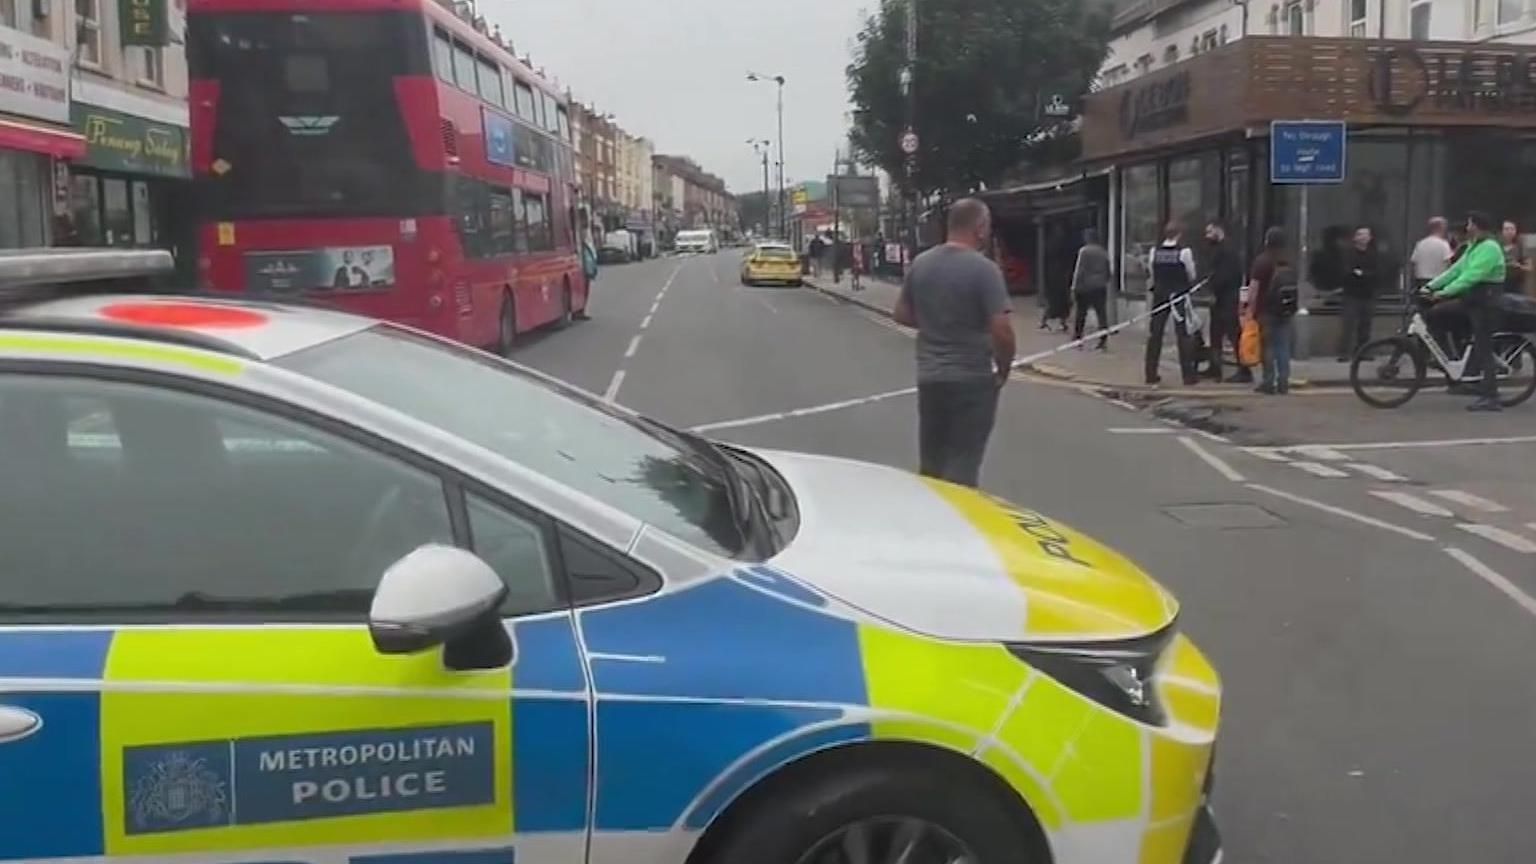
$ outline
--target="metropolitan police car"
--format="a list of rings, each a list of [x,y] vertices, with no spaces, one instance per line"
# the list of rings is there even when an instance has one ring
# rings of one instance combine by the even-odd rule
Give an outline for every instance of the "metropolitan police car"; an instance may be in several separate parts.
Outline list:
[[[55,283],[42,298],[10,299],[0,334],[0,859],[295,864],[814,864],[910,863],[1204,864],[1221,856],[1207,807],[1220,690],[1213,669],[1176,627],[1176,602],[1125,558],[1044,516],[961,488],[858,462],[714,444],[633,414],[497,358],[391,325],[295,305],[63,291]],[[73,252],[0,256],[0,284],[52,283],[166,267],[162,253]]]

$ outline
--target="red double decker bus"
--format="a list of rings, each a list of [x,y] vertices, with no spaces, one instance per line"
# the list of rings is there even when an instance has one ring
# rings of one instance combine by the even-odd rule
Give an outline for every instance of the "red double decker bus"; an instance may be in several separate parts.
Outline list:
[[[561,95],[493,39],[433,0],[191,0],[188,13],[192,158],[200,211],[200,278],[211,291],[317,297],[349,311],[398,321],[478,346],[509,350],[520,332],[564,323],[585,308],[589,292],[576,243],[576,196],[570,119]]]

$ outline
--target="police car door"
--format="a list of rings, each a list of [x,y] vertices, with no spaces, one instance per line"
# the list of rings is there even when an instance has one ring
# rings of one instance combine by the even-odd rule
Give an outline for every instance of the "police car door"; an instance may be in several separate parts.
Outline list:
[[[0,860],[60,858],[315,864],[574,864],[584,858],[588,775],[588,702],[569,614],[556,586],[553,526],[539,515],[470,490],[429,462],[266,405],[251,407],[155,378],[9,370],[0,368],[0,541]],[[366,620],[383,572],[423,544],[472,545],[510,590],[474,630],[379,649]]]

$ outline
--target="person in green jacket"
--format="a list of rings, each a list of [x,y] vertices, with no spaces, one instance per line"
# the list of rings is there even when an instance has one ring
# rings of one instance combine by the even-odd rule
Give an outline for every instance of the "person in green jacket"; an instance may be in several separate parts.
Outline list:
[[[1504,251],[1494,235],[1494,223],[1488,214],[1474,210],[1467,218],[1468,249],[1451,268],[1428,284],[1425,288],[1437,302],[1458,301],[1463,304],[1472,324],[1473,349],[1468,369],[1482,369],[1477,401],[1467,407],[1469,411],[1502,411],[1497,394],[1497,373],[1492,358],[1492,337],[1497,311],[1495,300],[1502,293],[1506,272]]]

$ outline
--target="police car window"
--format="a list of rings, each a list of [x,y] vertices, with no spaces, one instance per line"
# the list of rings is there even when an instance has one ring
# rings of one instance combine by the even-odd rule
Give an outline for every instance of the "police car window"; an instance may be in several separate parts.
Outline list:
[[[509,587],[509,594],[503,606],[504,613],[511,615],[548,610],[553,606],[557,594],[542,533],[536,525],[473,494],[469,494],[467,503],[473,551],[493,569]]]
[[[250,612],[296,618],[363,617],[384,568],[421,544],[454,540],[441,483],[435,476],[354,442],[285,418],[207,397],[135,384],[55,377],[3,376],[0,383],[0,479],[6,489],[29,489],[29,494],[0,496],[0,544],[7,566],[0,570],[0,610],[68,613],[72,611],[198,617]]]

